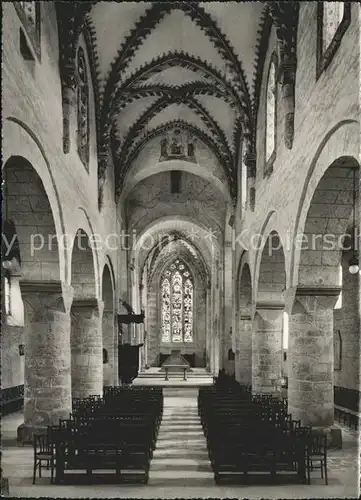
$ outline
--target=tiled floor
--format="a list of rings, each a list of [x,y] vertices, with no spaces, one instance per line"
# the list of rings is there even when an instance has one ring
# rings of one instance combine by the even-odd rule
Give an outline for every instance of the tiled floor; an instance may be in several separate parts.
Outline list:
[[[48,471],[33,487],[32,480],[33,453],[31,447],[20,447],[16,445],[16,428],[22,421],[22,414],[17,414],[5,417],[2,421],[2,443],[3,449],[2,466],[4,476],[9,479],[10,495],[14,497],[113,498],[135,497],[140,498],[253,498],[358,498],[358,456],[357,433],[343,429],[343,450],[329,450],[329,486],[325,485],[316,472],[311,485],[253,486],[217,486],[214,482],[206,450],[206,443],[202,431],[196,408],[197,402],[195,395],[189,391],[186,397],[182,396],[179,389],[174,397],[167,391],[164,402],[164,414],[150,470],[150,477],[148,485],[113,485],[67,486],[50,485]]]

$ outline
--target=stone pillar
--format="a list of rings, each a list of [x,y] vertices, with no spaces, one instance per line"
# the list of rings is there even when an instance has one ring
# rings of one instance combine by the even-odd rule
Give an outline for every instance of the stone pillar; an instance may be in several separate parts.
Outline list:
[[[103,386],[111,386],[116,385],[117,380],[115,377],[116,370],[115,369],[115,365],[117,353],[115,349],[116,348],[115,335],[115,321],[114,316],[113,309],[108,309],[103,311],[102,320],[102,326],[103,348],[107,350],[108,354],[108,363],[103,364]]]
[[[157,292],[153,286],[148,287],[148,295],[147,302],[148,306],[147,323],[147,331],[148,353],[148,366],[158,366],[157,362],[159,358],[160,348],[160,343],[161,337],[159,329],[158,314],[158,296]]]
[[[217,377],[220,369],[220,365],[221,349],[220,340],[218,331],[215,332],[214,343],[214,367],[213,372]]]
[[[211,352],[212,348],[211,341],[211,326],[212,320],[211,299],[211,295],[210,284],[208,284],[206,292],[206,369],[211,372],[212,371],[211,366]]]
[[[252,340],[252,393],[277,393],[276,381],[281,378],[282,362],[282,339],[283,317],[284,306],[280,304],[275,304],[259,303],[256,307]]]
[[[113,374],[114,384],[115,386],[119,386],[119,372],[118,368],[119,356],[119,334],[117,318],[115,315],[114,320],[114,325],[113,350],[114,354],[113,361]]]
[[[228,360],[228,352],[230,348],[234,353],[233,344],[233,339],[234,323],[233,319],[234,315],[233,304],[234,291],[233,282],[234,284],[233,273],[234,265],[233,267],[234,254],[232,247],[232,241],[225,241],[224,246],[224,257],[223,288],[224,292],[223,295],[224,300],[223,315],[223,327],[222,331],[223,341],[223,366],[228,374],[231,375],[234,373],[234,362]]]
[[[221,308],[221,303],[222,297],[220,288],[221,282],[221,270],[218,258],[215,262],[213,283],[212,286],[212,297],[213,319],[213,331],[214,347],[213,351],[214,373],[217,377],[220,370],[223,366],[223,342],[224,332],[220,332],[221,318],[220,320]]]
[[[70,308],[73,295],[73,289],[60,281],[21,281],[20,285],[25,315],[25,362],[24,385],[24,423],[19,427],[18,432],[19,439],[24,442],[31,441],[33,433],[45,430],[47,425],[57,424],[60,418],[68,417],[72,407],[71,394],[70,320]]]
[[[298,288],[296,294],[289,325],[288,408],[294,419],[301,419],[303,425],[325,428],[331,426],[334,420],[333,381],[333,310],[340,292],[340,288]]]
[[[239,321],[239,329],[237,346],[236,351],[237,355],[236,360],[237,367],[236,372],[238,382],[243,385],[252,385],[252,337],[253,323],[250,315],[242,315],[241,313]]]
[[[101,329],[103,302],[93,298],[88,299],[74,300],[71,311],[71,362],[72,384],[72,397],[83,398],[93,395],[98,395],[102,396],[103,392],[102,332]]]

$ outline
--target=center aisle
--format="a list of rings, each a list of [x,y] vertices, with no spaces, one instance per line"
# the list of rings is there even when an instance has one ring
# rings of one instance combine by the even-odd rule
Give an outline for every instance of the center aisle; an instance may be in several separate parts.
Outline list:
[[[171,395],[169,389],[164,389],[164,406],[163,415],[159,430],[156,447],[151,463],[149,475],[149,485],[178,486],[214,486],[213,474],[207,452],[206,442],[197,409],[197,394],[195,390],[191,391],[184,390],[185,394]]]

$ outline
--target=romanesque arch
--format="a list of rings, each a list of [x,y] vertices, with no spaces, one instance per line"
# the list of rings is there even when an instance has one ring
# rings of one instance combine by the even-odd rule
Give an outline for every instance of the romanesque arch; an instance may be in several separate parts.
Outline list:
[[[9,234],[3,234],[3,243],[6,236],[5,251],[2,255],[3,267],[2,280],[7,279],[9,284],[9,309],[4,316],[11,321],[5,321],[2,338],[3,346],[9,338],[17,351],[20,343],[25,345],[25,364],[18,366],[24,377],[24,424],[20,427],[30,440],[34,429],[54,423],[71,409],[70,378],[69,335],[68,299],[66,287],[60,280],[59,236],[54,219],[52,208],[42,180],[30,162],[24,156],[12,155],[5,164],[3,171],[3,211],[5,222],[3,229],[12,228]],[[49,379],[58,388],[55,392],[48,384]],[[10,323],[16,324],[15,332]],[[63,404],[59,406],[59,397]],[[38,359],[43,359],[40,365]]]
[[[102,299],[104,306],[102,321],[103,354],[103,386],[117,385],[117,381],[118,377],[117,373],[118,369],[118,343],[115,313],[115,301],[113,283],[110,269],[108,264],[105,264],[103,269],[102,278]],[[107,355],[105,357],[105,350]]]
[[[74,292],[74,296],[71,309],[71,354],[72,376],[72,397],[79,398],[88,396],[92,394],[102,394],[103,384],[102,341],[101,327],[103,308],[103,302],[96,297],[97,293],[95,275],[95,260],[94,251],[88,235],[83,229],[78,229],[73,242],[71,273],[71,282]]]
[[[254,309],[254,332],[252,340],[252,390],[256,392],[275,392],[280,389],[280,382],[282,374],[282,353],[283,319],[285,301],[286,279],[285,258],[283,244],[279,234],[273,230],[268,235],[260,252],[258,279],[256,286],[256,299]]]
[[[334,319],[338,316],[338,325],[342,324],[343,313],[334,311],[345,283],[345,299],[348,294],[348,305],[353,305],[355,296],[359,296],[359,273],[349,276],[349,261],[356,253],[356,241],[351,237],[360,224],[356,198],[359,199],[360,165],[353,156],[343,155],[334,160],[327,166],[323,163],[327,156],[327,151],[319,157],[312,173],[314,178],[318,174],[317,182],[307,189],[303,198],[304,206],[300,209],[299,226],[302,247],[295,253],[297,266],[295,270],[297,278],[296,285],[292,291],[292,305],[290,328],[290,349],[289,404],[294,414],[304,422],[314,425],[330,426],[333,422],[334,374]],[[348,339],[349,365],[354,367],[357,383],[359,378],[359,318],[357,313],[346,328],[346,335]]]

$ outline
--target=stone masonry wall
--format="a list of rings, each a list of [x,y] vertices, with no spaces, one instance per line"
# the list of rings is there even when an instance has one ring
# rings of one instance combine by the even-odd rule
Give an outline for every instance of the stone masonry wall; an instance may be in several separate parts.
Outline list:
[[[6,388],[24,384],[24,356],[20,356],[19,351],[19,345],[24,343],[24,328],[21,326],[13,326],[2,324],[1,341],[1,386],[4,390]]]
[[[60,280],[71,284],[71,244],[77,229],[82,228],[88,235],[97,234],[103,243],[108,234],[120,231],[114,196],[114,177],[111,165],[107,170],[104,188],[104,204],[100,213],[96,201],[98,197],[98,188],[93,89],[89,72],[88,77],[90,97],[90,150],[89,173],[80,160],[77,150],[76,121],[76,104],[72,105],[70,117],[70,135],[71,145],[69,154],[63,154],[63,121],[61,87],[59,72],[59,59],[57,25],[54,2],[41,2],[41,60],[26,61],[20,51],[20,31],[22,24],[13,4],[8,2],[3,6],[2,61],[2,73],[3,165],[12,155],[19,155],[27,159],[40,177],[49,201],[57,235],[67,234],[69,248],[59,254]],[[17,383],[22,383],[20,366],[16,355],[19,329],[6,329],[6,338],[3,342],[2,359],[3,387]],[[108,249],[101,243],[95,253],[94,267],[97,295],[99,295],[100,285],[99,281],[107,255],[111,262],[116,278],[118,265],[117,250]],[[85,47],[84,39],[81,35],[79,44]],[[8,338],[11,332],[13,338]]]
[[[265,64],[257,127],[257,169],[255,210],[243,212],[243,221],[235,226],[240,228],[236,237],[242,234],[242,244],[236,244],[237,266],[245,247],[247,248],[252,277],[252,288],[254,291],[258,275],[262,249],[252,248],[251,237],[257,233],[266,236],[273,230],[278,231],[284,246],[286,277],[286,288],[298,285],[298,273],[295,267],[298,263],[298,255],[292,245],[286,245],[287,240],[297,231],[297,221],[304,219],[313,195],[318,183],[329,166],[340,156],[351,156],[360,162],[359,86],[360,64],[360,7],[355,3],[351,3],[351,21],[329,66],[316,81],[317,7],[317,2],[301,2],[297,42],[298,49],[295,100],[295,132],[292,150],[287,149],[284,142],[284,112],[282,107],[281,90],[279,86],[276,156],[273,174],[263,179],[264,163],[265,85],[271,56],[276,47],[276,35],[273,28]],[[352,363],[353,368],[347,369],[348,385],[359,380],[359,370],[358,363]],[[341,385],[346,385],[346,371],[335,374],[335,380]],[[344,326],[353,322],[352,316],[344,308],[343,318]],[[344,346],[347,363],[351,345],[347,340]],[[317,281],[318,274],[316,269],[313,277]],[[344,304],[348,295],[345,290]]]
[[[88,77],[90,90],[90,151],[89,174],[78,156],[76,136],[76,105],[72,106],[70,120],[70,133],[71,145],[69,154],[63,154],[62,143],[62,109],[61,88],[58,63],[59,59],[57,27],[54,2],[44,2],[40,5],[42,10],[41,41],[41,61],[35,60],[33,70],[20,54],[19,31],[22,25],[14,6],[10,3],[4,5],[2,107],[4,124],[3,129],[3,159],[4,163],[12,155],[22,155],[32,164],[42,181],[51,206],[57,232],[63,232],[70,235],[70,241],[80,227],[89,234],[99,234],[103,243],[108,233],[117,231],[117,212],[115,208],[113,175],[110,166],[107,170],[107,178],[104,190],[104,207],[100,213],[97,206],[98,189],[94,105],[90,73]],[[101,243],[98,247],[95,275],[99,281],[99,271],[105,260],[105,254],[109,255],[116,274],[117,266],[117,250],[105,249]],[[70,281],[70,270],[71,248],[65,254],[65,262],[60,255],[60,278],[65,281]],[[25,125],[21,126],[11,121],[12,117]],[[35,138],[43,151],[43,156],[38,147],[31,136]],[[82,36],[79,44],[85,46]],[[26,81],[26,93],[23,89]]]
[[[358,376],[360,360],[360,320],[358,308],[358,294],[360,286],[359,276],[351,275],[348,270],[348,262],[351,256],[350,253],[345,253],[343,260],[343,279],[342,302],[341,309],[334,309],[334,336],[338,330],[340,330],[342,342],[341,351],[341,370],[334,370],[334,385],[351,389],[360,390]]]

